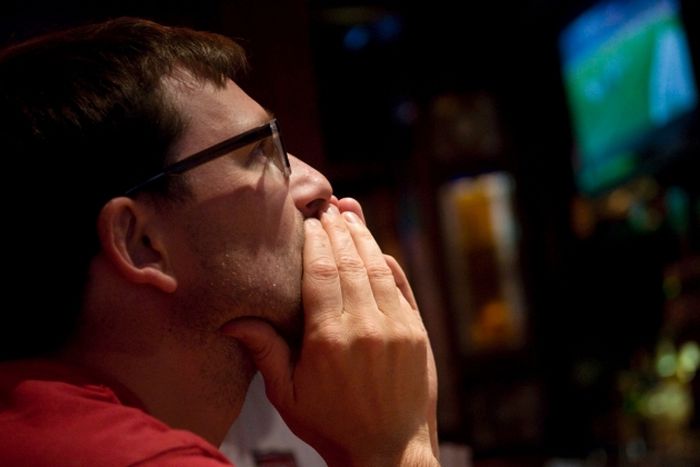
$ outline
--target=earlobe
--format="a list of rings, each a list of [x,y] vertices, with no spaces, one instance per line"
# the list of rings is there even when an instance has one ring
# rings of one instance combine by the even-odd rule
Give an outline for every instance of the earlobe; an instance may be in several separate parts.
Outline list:
[[[151,218],[151,214],[146,206],[128,197],[119,197],[112,199],[104,205],[98,217],[98,233],[102,250],[105,255],[115,268],[125,279],[134,283],[149,285],[153,286],[167,293],[175,292],[177,285],[177,281],[169,264],[166,247],[159,240],[160,233]]]

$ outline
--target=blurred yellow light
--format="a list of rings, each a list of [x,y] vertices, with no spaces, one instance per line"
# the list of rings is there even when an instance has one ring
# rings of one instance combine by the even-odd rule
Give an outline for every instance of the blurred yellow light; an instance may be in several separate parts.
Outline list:
[[[659,385],[650,391],[646,400],[645,409],[646,415],[652,418],[664,419],[670,422],[677,423],[682,423],[688,420],[693,411],[693,402],[692,397],[687,386],[674,381],[668,381]]]
[[[657,373],[662,377],[668,377],[674,375],[676,372],[676,365],[677,363],[676,356],[672,354],[661,355],[657,360],[656,365]]]
[[[678,363],[679,369],[690,374],[694,374],[700,364],[700,347],[695,341],[688,341],[682,345],[679,352]]]
[[[677,366],[677,360],[675,346],[669,341],[663,341],[659,343],[657,350],[655,365],[657,374],[661,377],[669,377],[676,374]]]

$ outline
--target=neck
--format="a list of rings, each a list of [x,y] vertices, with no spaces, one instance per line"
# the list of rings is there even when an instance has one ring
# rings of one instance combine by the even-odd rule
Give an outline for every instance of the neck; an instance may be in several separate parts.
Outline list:
[[[101,376],[106,383],[113,382],[117,386],[121,386],[151,415],[173,428],[188,430],[200,436],[215,446],[220,445],[234,420],[238,417],[250,382],[254,373],[253,365],[239,350],[231,348],[223,353],[228,355],[225,369],[210,361],[202,361],[191,353],[178,349],[164,347],[155,353],[147,354],[136,354],[76,346],[62,354],[61,359],[85,368],[90,372]]]
[[[176,323],[172,320],[174,298],[169,294],[158,293],[147,287],[139,288],[125,281],[99,257],[92,264],[91,276],[101,279],[89,280],[86,289],[82,314],[82,325],[73,341],[59,358],[87,369],[122,387],[136,398],[148,413],[173,428],[191,431],[216,446],[220,445],[233,421],[239,414],[254,371],[253,363],[236,341],[214,330],[194,330],[185,323]]]

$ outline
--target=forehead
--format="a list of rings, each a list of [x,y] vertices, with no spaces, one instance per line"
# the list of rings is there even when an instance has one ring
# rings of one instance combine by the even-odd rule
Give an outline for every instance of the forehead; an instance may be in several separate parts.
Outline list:
[[[231,80],[227,79],[223,88],[214,83],[187,75],[164,78],[164,87],[172,102],[183,118],[185,126],[182,136],[173,149],[179,158],[194,153],[219,142],[269,121],[270,114]]]

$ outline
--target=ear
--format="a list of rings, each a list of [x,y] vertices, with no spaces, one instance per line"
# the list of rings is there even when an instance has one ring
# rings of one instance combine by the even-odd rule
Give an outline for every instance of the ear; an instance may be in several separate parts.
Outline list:
[[[167,293],[173,293],[177,287],[177,282],[169,263],[166,249],[157,226],[153,221],[151,208],[128,197],[118,197],[110,200],[100,211],[97,228],[102,249],[107,258],[125,279],[134,283],[151,285]]]

